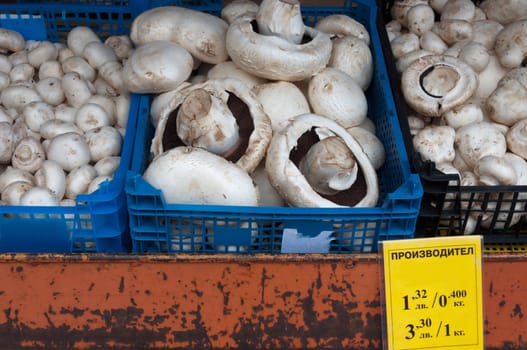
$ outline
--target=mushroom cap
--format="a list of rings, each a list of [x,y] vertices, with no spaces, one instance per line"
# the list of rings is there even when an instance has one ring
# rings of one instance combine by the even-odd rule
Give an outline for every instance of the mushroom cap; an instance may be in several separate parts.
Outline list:
[[[252,117],[253,130],[250,135],[247,146],[244,153],[235,163],[250,174],[264,158],[268,146],[272,136],[272,131],[271,122],[269,118],[265,113],[262,106],[258,101],[256,97],[246,85],[238,79],[228,78],[222,79],[211,79],[199,84],[189,85],[188,87],[180,89],[166,100],[166,105],[160,109],[160,117],[152,143],[151,150],[155,157],[164,152],[163,140],[168,123],[171,118],[174,111],[177,110],[189,93],[197,89],[202,89],[219,98],[226,101],[231,93],[240,99],[248,108],[251,119]]]
[[[193,63],[192,57],[186,49],[175,43],[168,41],[153,41],[144,44],[133,51],[123,67],[122,77],[128,90],[134,93],[156,93],[165,92],[176,88],[189,77],[192,71]]]
[[[486,101],[486,107],[489,118],[496,122],[508,125],[512,125],[521,120],[527,118],[527,68],[520,67],[510,70],[500,79],[495,90],[489,95]]]
[[[455,145],[456,150],[470,168],[473,168],[478,160],[483,157],[489,155],[502,156],[505,154],[507,146],[505,136],[492,123],[484,122],[474,123],[463,126],[456,130]]]
[[[319,19],[315,25],[315,29],[320,30],[331,36],[335,36],[339,37],[344,36],[353,36],[365,42],[365,44],[369,46],[370,42],[370,36],[366,27],[361,23],[349,16],[342,14],[332,14]]]
[[[143,12],[133,20],[130,32],[130,38],[136,46],[140,46],[148,42],[160,40],[171,41],[178,44],[186,49],[195,57],[201,61],[214,64],[227,60],[228,56],[225,44],[225,34],[229,25],[223,19],[205,12],[186,8],[178,6],[160,6]]]
[[[424,160],[429,160],[435,163],[440,163],[453,162],[455,155],[454,145],[455,135],[455,130],[449,126],[432,126],[434,125],[425,127],[419,131],[417,133],[412,139],[415,150],[421,155]]]
[[[507,145],[510,151],[515,154],[527,160],[527,119],[524,119],[517,122],[510,127],[506,134]]]
[[[379,196],[377,175],[371,163],[359,144],[342,126],[331,120],[322,116],[310,113],[297,116],[290,121],[286,128],[274,135],[268,150],[265,165],[271,184],[290,205],[300,207],[347,207],[335,203],[319,195],[310,185],[299,169],[289,157],[291,150],[297,146],[298,139],[305,133],[315,128],[325,129],[328,134],[333,134],[341,138],[352,152],[364,174],[367,187],[367,193],[354,207],[368,207],[376,205]]]
[[[360,86],[351,76],[336,68],[327,67],[311,78],[308,87],[308,100],[315,114],[319,114],[335,121],[345,128],[356,126],[360,124],[366,118],[368,109],[367,100],[364,92]]]
[[[256,86],[252,89],[259,101],[262,105],[265,112],[269,117],[271,121],[272,127],[275,132],[279,130],[286,124],[288,120],[294,116],[311,112],[309,104],[305,96],[299,88],[294,83],[283,81],[275,81]]]
[[[233,62],[242,69],[254,75],[271,80],[297,81],[311,77],[327,65],[331,54],[332,45],[330,37],[321,31],[305,26],[305,33],[312,39],[304,44],[294,44],[283,38],[271,35],[264,35],[254,32],[251,22],[253,18],[245,17],[239,19],[229,26],[226,37],[226,44],[227,50]]]
[[[507,25],[497,34],[494,46],[494,50],[502,65],[507,68],[515,68],[521,66],[527,54],[527,19],[514,22]]]
[[[248,173],[238,166],[217,155],[201,149],[181,146],[173,148],[155,157],[143,174],[143,179],[162,192],[164,199],[167,203],[190,204],[226,205],[256,206],[259,204],[258,191]]]
[[[466,63],[454,57],[445,55],[429,55],[419,58],[411,63],[403,73],[401,79],[401,85],[405,99],[412,109],[425,116],[439,116],[453,108],[462,104],[470,98],[474,93],[478,84],[477,76],[473,69]]]
[[[363,90],[367,90],[371,82],[373,75],[373,57],[369,46],[362,40],[353,36],[344,36],[344,37],[332,39],[333,45],[331,57],[327,66],[339,69],[351,76],[359,85]]]

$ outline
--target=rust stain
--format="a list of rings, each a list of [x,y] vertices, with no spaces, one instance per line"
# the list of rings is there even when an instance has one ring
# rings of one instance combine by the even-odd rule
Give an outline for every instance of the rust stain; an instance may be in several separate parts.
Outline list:
[[[40,257],[15,255],[0,258],[0,273],[3,277],[0,293],[0,342],[3,349],[28,349],[33,348],[56,349],[213,349],[237,348],[244,349],[382,349],[378,264],[376,257],[266,256],[245,257],[219,256],[161,256],[109,258],[101,257]],[[527,322],[523,316],[527,291],[527,279],[522,272],[527,268],[527,257],[512,264],[496,259],[487,260],[484,267],[485,325],[486,349],[526,349],[527,345],[520,335],[527,329]]]

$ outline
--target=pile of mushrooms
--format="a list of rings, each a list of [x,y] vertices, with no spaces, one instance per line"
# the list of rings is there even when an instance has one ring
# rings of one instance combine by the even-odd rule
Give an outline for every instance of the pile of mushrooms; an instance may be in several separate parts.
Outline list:
[[[386,26],[397,70],[401,75],[401,86],[405,99],[411,110],[408,120],[415,150],[420,153],[422,159],[434,162],[437,169],[445,173],[458,175],[462,186],[521,186],[527,184],[526,140],[527,128],[527,68],[521,67],[527,55],[527,9],[524,1],[516,0],[504,2],[497,0],[484,0],[478,7],[470,0],[396,0],[391,9],[392,19]],[[464,224],[464,234],[473,233],[476,225],[486,228],[504,229],[508,209],[512,214],[509,226],[519,222],[524,215],[521,208],[513,208],[509,201],[514,197],[511,192],[503,198],[500,217],[495,217],[495,208],[481,208],[477,197],[472,208],[480,208],[480,212],[474,210]],[[526,193],[519,193],[519,199],[526,199]]]
[[[54,43],[47,41],[26,40],[19,32],[3,28],[0,32],[0,182],[1,205],[31,205],[44,206],[75,205],[76,195],[94,193],[105,181],[111,181],[119,165],[123,140],[128,118],[130,99],[128,91],[124,87],[120,72],[122,64],[128,53],[113,47],[111,43],[126,43],[126,37],[110,37],[103,43],[89,27],[76,27],[68,33],[67,43]]]
[[[349,16],[332,15],[320,20],[313,28],[304,24],[299,0],[263,0],[260,4],[247,0],[229,2],[221,11],[221,17],[175,6],[156,8],[143,12],[132,23],[130,38],[135,47],[123,68],[124,85],[132,92],[153,94],[151,120],[156,129],[151,148],[152,158],[143,174],[145,180],[163,193],[165,200],[169,203],[314,207],[370,207],[376,205],[379,197],[377,172],[383,164],[385,156],[383,144],[376,136],[373,122],[369,119],[365,91],[371,82],[373,71],[373,60],[369,45],[369,34],[364,26]],[[173,56],[159,58],[166,53]]]

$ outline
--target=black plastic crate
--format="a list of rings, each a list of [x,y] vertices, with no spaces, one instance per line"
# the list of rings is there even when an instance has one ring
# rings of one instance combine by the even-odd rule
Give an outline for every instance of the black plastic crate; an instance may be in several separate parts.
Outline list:
[[[436,168],[434,163],[429,161],[423,161],[413,146],[407,118],[409,108],[405,101],[401,88],[400,76],[395,67],[395,62],[384,25],[391,20],[390,9],[395,0],[377,0],[381,15],[377,24],[394,99],[405,144],[410,161],[412,170],[419,174],[424,193],[421,203],[420,213],[416,226],[415,237],[426,237],[463,235],[468,225],[473,225],[473,234],[482,234],[485,244],[522,244],[527,243],[527,225],[525,216],[527,212],[527,186],[460,186],[460,178],[456,175],[443,173]],[[495,215],[490,222],[483,224],[483,218],[490,213]],[[511,221],[514,216],[522,216],[518,223],[511,225]],[[474,1],[477,5],[480,1]]]

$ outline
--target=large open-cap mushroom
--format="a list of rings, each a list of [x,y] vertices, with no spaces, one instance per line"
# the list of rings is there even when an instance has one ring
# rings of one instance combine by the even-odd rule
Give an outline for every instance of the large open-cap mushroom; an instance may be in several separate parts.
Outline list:
[[[175,6],[161,6],[143,12],[133,20],[130,32],[130,38],[137,47],[148,42],[161,40],[172,41],[185,48],[196,58],[201,61],[214,64],[228,60],[228,55],[225,45],[225,37],[228,25],[224,20],[216,16],[201,11]]]
[[[160,109],[160,117],[151,146],[152,153],[156,156],[173,147],[187,145],[178,135],[180,131],[185,130],[188,137],[181,135],[187,140],[197,140],[192,134],[198,135],[203,140],[208,139],[212,143],[225,141],[219,152],[251,174],[264,157],[272,135],[271,122],[254,94],[244,83],[237,79],[224,78],[210,80],[183,88],[166,100],[166,105]],[[232,125],[233,117],[238,125],[237,129]],[[225,127],[211,127],[225,122]],[[205,137],[203,131],[211,135]],[[178,121],[179,117],[185,118]],[[200,126],[200,131],[195,127]]]
[[[233,62],[242,69],[254,75],[273,80],[298,81],[311,77],[327,65],[331,54],[332,44],[329,36],[323,32],[307,26],[305,28],[305,35],[308,39],[306,43],[295,44],[284,38],[273,35],[264,35],[256,32],[253,26],[253,18],[246,16],[232,23],[227,31],[226,40],[227,51]]]
[[[189,204],[227,205],[258,206],[258,192],[253,183],[252,179],[246,171],[224,158],[199,148],[180,146],[171,149],[155,157],[144,172],[143,177],[146,181],[163,193],[164,200],[168,203]]]
[[[478,84],[477,76],[473,69],[466,63],[455,57],[444,55],[430,55],[419,58],[411,63],[403,73],[401,79],[401,85],[405,99],[412,109],[421,114],[426,116],[437,117],[457,106],[461,105],[469,99],[474,93]]]
[[[376,205],[379,193],[376,172],[367,156],[359,144],[344,128],[334,121],[319,115],[309,113],[294,117],[283,130],[274,135],[268,150],[266,158],[266,168],[271,184],[290,205],[298,207],[370,207]],[[313,130],[319,134],[332,135],[341,138],[356,159],[363,174],[367,187],[365,196],[354,205],[342,205],[325,198],[313,188],[297,166],[290,158],[291,151],[296,148],[301,137]]]

